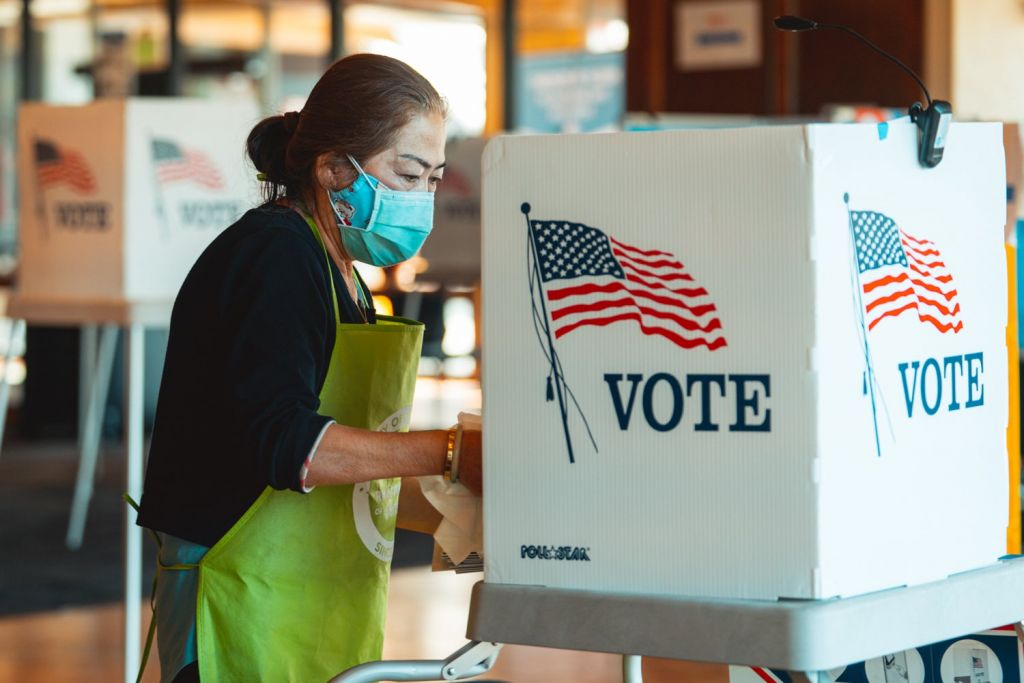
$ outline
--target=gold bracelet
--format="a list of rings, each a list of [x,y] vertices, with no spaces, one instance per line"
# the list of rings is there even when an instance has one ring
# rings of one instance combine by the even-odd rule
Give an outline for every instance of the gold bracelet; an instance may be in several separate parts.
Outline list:
[[[457,483],[460,479],[460,457],[464,430],[461,424],[456,426],[456,435],[455,444],[453,450],[453,454],[451,472],[451,483]]]
[[[455,449],[458,430],[457,426],[454,426],[448,430],[446,457],[444,468],[443,477],[445,481],[454,483],[452,478],[453,470],[453,465],[455,454]]]

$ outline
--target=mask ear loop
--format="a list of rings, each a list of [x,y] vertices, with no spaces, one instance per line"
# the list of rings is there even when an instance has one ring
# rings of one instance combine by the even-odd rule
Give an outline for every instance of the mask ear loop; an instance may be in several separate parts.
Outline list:
[[[373,185],[370,181],[370,179],[360,165],[352,156],[347,154],[347,158],[353,166],[363,177],[367,182]]]

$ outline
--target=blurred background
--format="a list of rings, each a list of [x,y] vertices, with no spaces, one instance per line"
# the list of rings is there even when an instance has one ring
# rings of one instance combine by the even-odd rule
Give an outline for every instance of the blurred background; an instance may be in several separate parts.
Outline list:
[[[427,325],[412,427],[447,428],[460,410],[480,409],[480,160],[486,139],[499,133],[589,133],[776,124],[797,121],[880,121],[896,118],[924,96],[911,78],[849,37],[838,33],[787,34],[770,28],[771,17],[790,13],[854,27],[921,74],[933,97],[951,101],[957,120],[1024,120],[1024,2],[1018,0],[380,0],[0,0],[0,311],[19,284],[19,192],[17,122],[22,102],[81,106],[99,99],[134,97],[187,97],[211,102],[248,100],[264,114],[297,109],[328,64],[349,53],[370,52],[398,57],[422,72],[450,102],[448,168],[438,193],[434,235],[420,256],[393,269],[361,268],[379,311],[423,320]],[[0,320],[0,355],[10,392],[0,463],[0,680],[108,680],[119,677],[117,604],[120,587],[124,406],[120,341],[115,348],[101,420],[102,447],[87,531],[81,549],[65,548],[64,534],[75,478],[89,379],[83,359],[96,352],[95,330],[57,325],[15,327],[8,317]],[[167,333],[156,327],[146,332],[144,401],[147,427],[152,424]],[[464,593],[419,607],[453,628],[457,644],[465,608]],[[400,537],[395,565],[414,568],[431,562],[430,538]],[[616,663],[588,658],[560,680],[615,680]],[[530,666],[555,666],[535,652],[503,675],[513,680],[552,680]],[[443,656],[448,645],[416,638],[392,653]],[[71,638],[80,666],[54,664],[69,652],[59,633]],[[1007,242],[1016,245],[1019,207],[1010,208]],[[422,592],[449,596],[452,589],[423,585]],[[1007,199],[1015,203],[1019,187],[1011,182]],[[721,674],[699,670],[692,681]]]

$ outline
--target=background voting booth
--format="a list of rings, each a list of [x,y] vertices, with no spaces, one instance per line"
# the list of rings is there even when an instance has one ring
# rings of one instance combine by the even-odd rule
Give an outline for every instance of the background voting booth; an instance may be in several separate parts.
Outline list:
[[[145,327],[168,327],[173,301],[187,272],[209,242],[258,200],[253,171],[244,164],[244,136],[258,118],[255,106],[244,102],[222,103],[155,98],[100,101],[80,108],[26,104],[20,109],[18,130],[21,219],[20,229],[21,271],[7,315],[28,324],[81,325],[83,330],[82,362],[87,393],[81,456],[68,535],[69,546],[80,546],[92,488],[102,419],[119,327],[125,330],[126,392],[127,491],[137,500],[141,496],[143,464],[143,336]],[[133,680],[138,669],[141,572],[141,530],[126,506],[125,647],[125,680]]]
[[[887,655],[922,683],[913,647],[942,669],[960,666],[964,647],[994,672],[1000,657],[950,643],[1024,618],[1024,560],[1007,560],[1008,434],[1005,165],[1000,124],[954,124],[938,168],[918,165],[916,126],[895,121],[887,125],[822,125],[618,135],[496,138],[484,155],[484,402],[485,418],[484,579],[474,590],[465,650],[417,671],[370,664],[334,679],[351,683],[406,672],[405,680],[452,679],[487,668],[503,642],[624,654],[624,678],[640,680],[640,655],[753,665],[735,672],[736,680],[794,680],[887,681],[875,659]],[[1019,666],[1006,672],[983,680],[1019,680]]]

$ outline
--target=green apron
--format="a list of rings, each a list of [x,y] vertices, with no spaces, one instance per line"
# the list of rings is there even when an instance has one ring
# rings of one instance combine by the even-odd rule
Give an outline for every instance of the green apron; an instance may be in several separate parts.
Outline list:
[[[353,485],[319,487],[306,495],[267,488],[245,514],[200,561],[196,619],[200,678],[205,683],[244,681],[322,681],[360,663],[381,658],[387,590],[401,480],[397,478]],[[422,323],[380,316],[376,325],[340,323],[334,280],[330,277],[336,325],[336,340],[320,398],[320,413],[348,426],[384,431],[408,430],[424,327]],[[323,248],[323,242],[313,223],[309,225]]]

